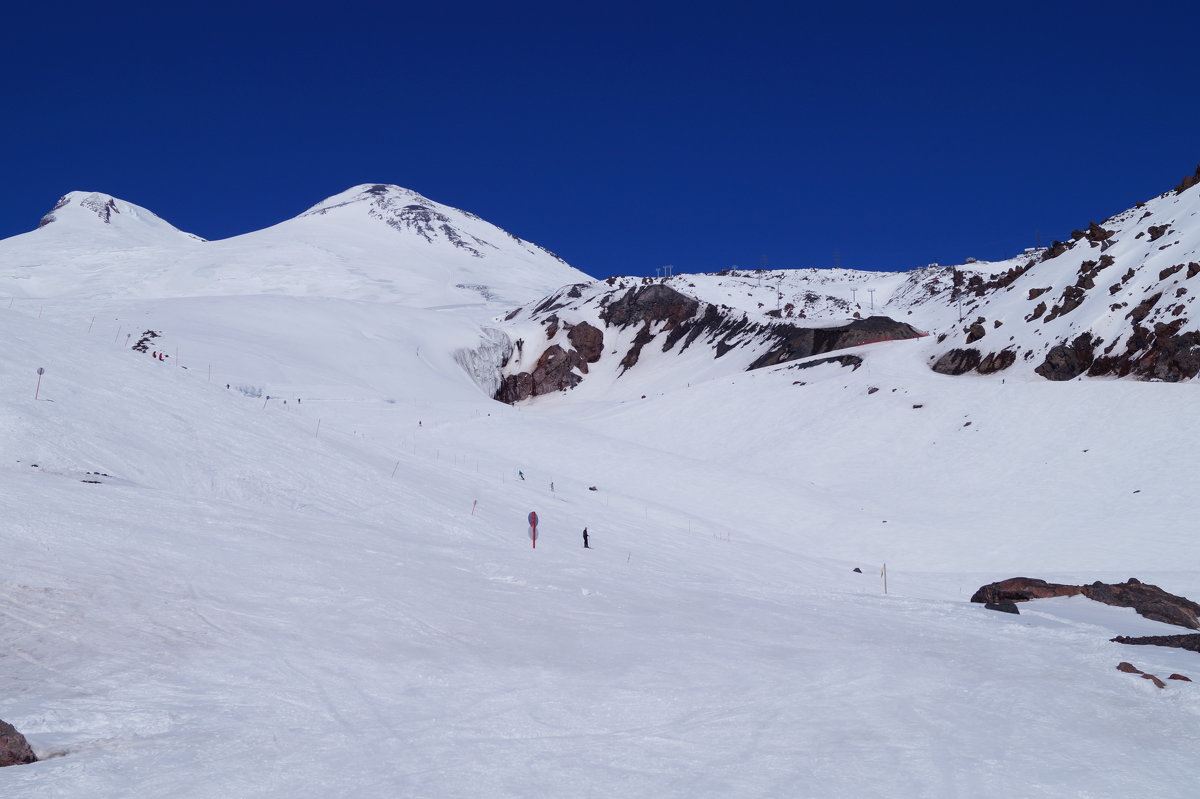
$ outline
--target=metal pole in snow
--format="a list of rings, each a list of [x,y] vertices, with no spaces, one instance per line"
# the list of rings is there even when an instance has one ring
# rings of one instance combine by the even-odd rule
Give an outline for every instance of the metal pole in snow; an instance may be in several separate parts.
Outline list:
[[[38,378],[37,383],[35,390],[35,400],[39,399],[40,390],[40,386],[41,378],[44,373],[44,368],[39,367],[37,371]]]
[[[318,421],[314,435],[314,439],[315,438],[319,436],[319,429],[321,424],[321,420],[319,417]]]
[[[399,461],[397,461],[394,467],[393,471],[390,478],[394,478],[394,476],[397,470],[399,465]]]
[[[887,580],[886,563],[884,563],[881,570],[881,574],[883,578],[884,590],[886,595],[888,593]]]
[[[117,343],[118,338],[123,326],[119,326],[117,332],[114,336],[114,344]]]
[[[88,333],[90,334],[92,330],[92,328],[94,324],[95,317],[94,314],[89,325]]]
[[[476,507],[478,500],[473,500],[473,501],[471,513],[470,515],[474,515]]]

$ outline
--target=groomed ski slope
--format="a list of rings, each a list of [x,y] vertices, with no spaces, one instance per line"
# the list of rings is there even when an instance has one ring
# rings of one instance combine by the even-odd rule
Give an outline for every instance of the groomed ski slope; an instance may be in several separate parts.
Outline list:
[[[449,310],[424,327],[365,319],[356,330],[337,300],[266,298],[181,299],[168,312],[180,321],[164,363],[114,344],[115,317],[89,327],[84,305],[0,309],[0,549],[0,716],[27,734],[43,762],[0,770],[0,795],[16,797],[470,797],[487,796],[720,797],[1191,796],[1200,703],[1194,684],[1171,681],[1165,691],[1113,667],[1124,659],[1163,678],[1174,671],[1200,678],[1195,653],[1108,643],[1112,635],[1180,632],[1082,599],[1041,601],[1010,617],[965,601],[979,584],[1020,574],[1067,582],[1137,578],[1194,598],[1200,596],[1190,494],[1197,450],[1188,387],[1100,380],[1068,383],[941,377],[918,367],[919,342],[868,345],[863,368],[779,369],[716,379],[623,402],[556,400],[518,409],[487,401],[438,342],[464,328]],[[531,549],[524,518],[535,509],[541,518],[538,548]],[[268,335],[282,318],[293,320],[290,334]],[[120,314],[169,313],[146,304]],[[581,549],[586,524],[595,550]],[[34,401],[37,367],[47,370]],[[888,562],[888,595],[878,574]]]

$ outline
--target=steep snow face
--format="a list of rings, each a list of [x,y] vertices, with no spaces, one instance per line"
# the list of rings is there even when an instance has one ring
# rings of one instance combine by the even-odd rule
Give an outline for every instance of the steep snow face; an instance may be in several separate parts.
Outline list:
[[[554,255],[472,215],[395,186],[364,185],[330,198],[298,217],[266,229],[219,241],[206,242],[181,232],[147,210],[102,194],[75,192],[63,198],[36,231],[0,241],[0,294],[31,298],[99,297],[142,298],[267,294],[329,297],[451,309],[486,320],[500,310],[554,290],[560,285],[590,279]]]

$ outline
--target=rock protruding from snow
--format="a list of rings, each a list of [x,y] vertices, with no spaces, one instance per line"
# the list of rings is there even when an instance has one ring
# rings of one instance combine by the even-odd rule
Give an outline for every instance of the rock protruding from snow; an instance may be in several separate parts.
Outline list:
[[[37,762],[37,758],[25,737],[10,724],[0,719],[0,767]]]
[[[1152,620],[1193,629],[1200,629],[1200,605],[1186,598],[1169,593],[1157,586],[1143,583],[1134,578],[1118,584],[1106,584],[1099,582],[1081,586],[1049,583],[1041,579],[1018,577],[982,586],[971,598],[971,602],[982,603],[1019,602],[1042,598],[1082,595],[1099,602],[1113,606],[1133,608],[1139,615]]]

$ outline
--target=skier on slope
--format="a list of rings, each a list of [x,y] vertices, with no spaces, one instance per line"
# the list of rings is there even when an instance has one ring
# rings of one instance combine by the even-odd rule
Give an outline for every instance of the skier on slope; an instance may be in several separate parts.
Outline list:
[[[521,472],[519,469],[518,474],[519,477],[522,481],[525,480],[525,477],[522,470]]]
[[[582,532],[583,540],[583,548],[590,548],[589,543],[589,538],[587,528],[585,527]]]

